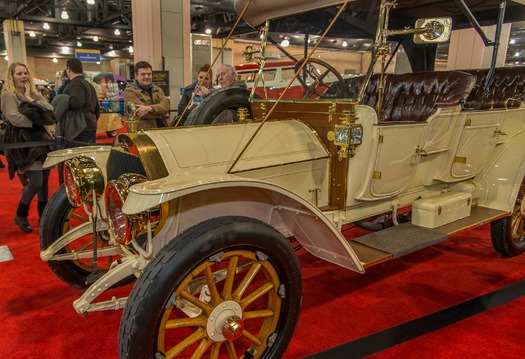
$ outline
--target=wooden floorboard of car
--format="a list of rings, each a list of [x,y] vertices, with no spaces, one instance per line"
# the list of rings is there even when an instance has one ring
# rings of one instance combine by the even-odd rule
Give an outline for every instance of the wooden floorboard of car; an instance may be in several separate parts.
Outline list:
[[[473,207],[470,216],[453,222],[433,229],[435,231],[449,235],[470,228],[483,225],[484,224],[506,216],[511,214],[507,212],[481,207]]]

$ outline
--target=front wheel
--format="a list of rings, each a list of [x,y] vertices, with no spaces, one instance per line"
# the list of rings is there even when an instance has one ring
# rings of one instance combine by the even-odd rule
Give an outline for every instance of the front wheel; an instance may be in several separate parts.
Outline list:
[[[491,237],[494,248],[502,255],[508,257],[513,257],[525,252],[525,177],[520,187],[515,204],[513,212],[510,216],[502,218],[491,223]]]
[[[263,222],[243,217],[222,217],[203,222],[185,231],[163,248],[147,266],[135,285],[128,299],[121,321],[119,333],[119,358],[199,358],[203,357],[254,358],[280,358],[284,353],[297,324],[302,297],[302,280],[299,260],[283,235]]]
[[[82,207],[76,208],[69,203],[63,183],[55,192],[50,199],[43,213],[41,222],[40,235],[40,242],[41,250],[45,250],[64,234],[78,226],[82,225],[90,221],[88,216]],[[93,235],[90,233],[86,235],[80,235],[73,241],[62,247],[56,254],[58,260],[50,260],[46,263],[58,277],[65,282],[74,287],[81,288],[86,288],[90,285],[87,281],[88,277],[94,270],[93,260],[92,256],[74,258],[73,253],[78,253],[93,250]],[[101,272],[107,272],[111,263],[116,259],[112,256],[103,257],[99,255],[97,269]],[[109,246],[109,236],[107,231],[101,231],[97,233],[97,248],[100,248]],[[73,258],[69,260],[60,260],[61,256],[68,256]]]

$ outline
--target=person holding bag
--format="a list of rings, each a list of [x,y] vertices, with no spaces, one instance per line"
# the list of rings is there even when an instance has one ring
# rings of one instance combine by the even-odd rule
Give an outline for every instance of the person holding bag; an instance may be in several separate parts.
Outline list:
[[[6,144],[13,143],[51,141],[53,138],[46,126],[53,123],[55,118],[52,105],[36,89],[30,72],[25,64],[16,62],[8,67],[6,78],[2,91],[1,100],[1,107],[3,114],[7,120],[7,127],[4,140]],[[47,143],[38,146],[9,149],[5,150],[10,179],[14,178],[15,173],[19,170],[27,174],[30,183],[22,192],[21,198],[17,208],[14,223],[24,232],[31,232],[32,228],[28,221],[28,215],[31,201],[36,195],[38,199],[38,210],[39,220],[47,203],[48,195],[48,185],[49,169],[43,169],[42,164],[51,148]]]

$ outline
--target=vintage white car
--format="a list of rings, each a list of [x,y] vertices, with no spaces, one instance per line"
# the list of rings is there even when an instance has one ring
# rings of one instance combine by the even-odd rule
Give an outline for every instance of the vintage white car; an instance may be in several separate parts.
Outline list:
[[[450,18],[422,19],[412,29],[390,30],[396,2],[382,0],[379,8],[373,60],[365,77],[343,79],[337,70],[310,55],[296,64],[296,76],[306,72],[314,81],[305,81],[305,99],[281,100],[258,98],[240,89],[221,91],[202,102],[190,126],[134,132],[133,110],[130,105],[129,133],[118,135],[113,145],[76,148],[50,152],[46,166],[64,163],[64,185],[53,195],[42,218],[41,257],[64,282],[87,290],[72,305],[84,317],[91,311],[124,309],[119,334],[120,358],[200,357],[280,358],[285,351],[298,321],[302,298],[301,268],[295,251],[300,245],[313,255],[346,269],[365,274],[366,268],[443,241],[449,234],[491,221],[493,247],[504,256],[517,256],[525,250],[525,137],[525,68],[493,68],[484,70],[425,72],[406,74],[373,74],[374,61],[390,55],[387,37],[407,33],[419,43],[432,44],[447,40],[452,26]],[[271,19],[334,5],[334,21],[351,1],[238,0],[234,6],[253,27],[261,25],[262,43],[258,50],[260,67],[264,68],[264,47]],[[375,231],[349,242],[340,231],[350,222]],[[224,109],[236,109],[238,122],[212,125],[214,115]],[[109,299],[112,287],[137,279],[129,296]],[[340,80],[325,87],[323,80],[329,71]]]

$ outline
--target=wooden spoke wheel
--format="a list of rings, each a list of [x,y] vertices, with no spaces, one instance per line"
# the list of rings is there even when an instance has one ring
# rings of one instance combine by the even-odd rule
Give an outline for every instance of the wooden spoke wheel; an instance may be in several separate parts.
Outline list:
[[[514,207],[513,213],[509,216],[495,221],[491,223],[491,236],[493,245],[496,250],[503,255],[509,257],[516,256],[524,252],[525,252],[525,177],[520,187]]]
[[[181,234],[162,249],[139,278],[128,300],[122,319],[119,336],[119,348],[121,357],[134,358],[156,357],[173,358],[281,358],[296,326],[301,301],[302,289],[300,266],[291,246],[281,234],[264,223],[243,217],[224,217],[214,219],[198,225]]]

